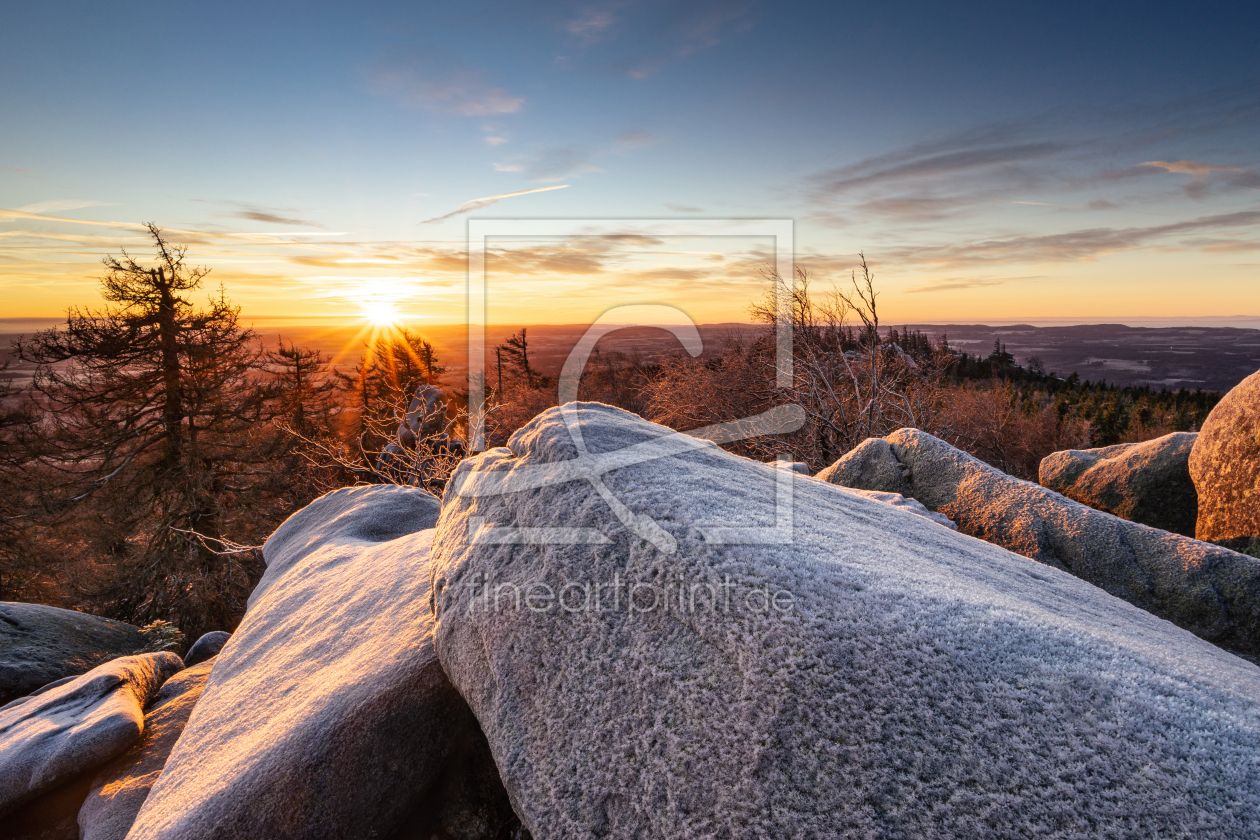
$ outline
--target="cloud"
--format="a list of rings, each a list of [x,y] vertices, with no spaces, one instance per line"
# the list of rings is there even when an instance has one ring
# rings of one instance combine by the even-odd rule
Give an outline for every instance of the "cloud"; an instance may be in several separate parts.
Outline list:
[[[1002,285],[1011,282],[1036,279],[1043,279],[1046,275],[1034,275],[1021,277],[977,278],[943,278],[939,280],[930,281],[922,285],[905,290],[905,293],[930,293],[961,290]]]
[[[607,70],[636,79],[646,79],[661,71],[669,63],[718,45],[734,34],[750,28],[749,14],[756,4],[751,0],[697,0],[684,4],[662,0],[608,0],[585,6],[561,25],[574,42],[576,54],[558,56],[556,60],[565,66],[588,53]]]
[[[1138,165],[1162,168],[1172,173],[1193,175],[1200,177],[1205,177],[1215,171],[1230,172],[1236,172],[1243,171],[1238,167],[1207,164],[1191,161],[1148,161]]]
[[[660,142],[660,138],[648,132],[640,130],[630,130],[618,135],[614,140],[614,147],[618,150],[631,150],[646,147]]]
[[[843,194],[859,187],[868,187],[920,178],[934,178],[992,166],[1017,163],[1047,158],[1063,150],[1063,144],[1052,142],[1036,142],[1001,146],[985,146],[924,155],[907,154],[875,158],[817,176],[820,190],[831,195]]]
[[[595,40],[613,25],[615,19],[612,8],[588,8],[576,17],[567,22],[565,28],[568,33],[587,43]]]
[[[1091,201],[1086,205],[1089,210],[1103,210],[1114,209],[1120,206],[1117,203],[1103,199],[1096,199]]]
[[[323,227],[317,223],[294,218],[284,217],[259,209],[243,210],[231,214],[232,217],[255,221],[292,226]]]
[[[493,147],[507,142],[507,138],[502,136],[494,135],[490,135],[483,138],[486,144]]]
[[[1178,161],[1161,161],[1144,162],[1139,166],[1161,168],[1170,173],[1190,175],[1191,179],[1184,186],[1185,193],[1192,199],[1202,199],[1212,191],[1232,191],[1260,189],[1260,174],[1250,172],[1236,166],[1215,165],[1186,160]]]
[[[502,199],[511,197],[566,188],[570,185],[558,185],[511,192],[475,199],[465,203],[455,210],[442,216],[425,220],[422,224],[426,224],[442,220],[497,204]]]
[[[573,246],[560,245],[553,247],[510,247],[487,249],[486,260],[487,271],[496,271],[514,275],[553,275],[557,274],[574,275],[602,274],[612,255],[606,251],[590,250]]]
[[[589,161],[589,153],[580,149],[564,147],[552,147],[542,149],[527,157],[505,162],[493,164],[496,171],[522,173],[531,181],[545,182],[562,180],[588,172],[599,172],[603,170]]]
[[[904,263],[949,266],[965,266],[980,263],[1091,260],[1103,254],[1150,245],[1162,238],[1177,234],[1204,231],[1249,228],[1260,224],[1260,211],[1242,211],[1203,217],[1164,225],[1120,229],[1110,228],[1094,228],[1047,235],[1020,235],[967,242],[948,246],[917,246],[895,249],[888,254],[891,258]]]
[[[692,206],[668,203],[664,206],[673,212],[686,214],[703,212],[703,208]]]
[[[35,214],[40,214],[62,212],[96,206],[117,206],[113,203],[92,200],[72,199],[63,199],[61,200],[48,200],[27,205],[17,208],[20,212]]]
[[[370,75],[372,87],[380,94],[392,97],[402,105],[470,116],[485,116],[520,112],[525,102],[523,97],[513,95],[506,89],[489,84],[475,71],[461,68],[434,75],[425,73],[413,67],[398,65],[382,65],[373,69]]]

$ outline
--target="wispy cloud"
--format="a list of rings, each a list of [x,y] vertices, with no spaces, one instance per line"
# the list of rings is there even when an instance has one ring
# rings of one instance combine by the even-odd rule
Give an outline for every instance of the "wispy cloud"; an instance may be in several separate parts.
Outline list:
[[[630,130],[618,135],[614,140],[614,149],[621,151],[628,151],[646,147],[659,143],[661,138],[649,132],[641,130]]]
[[[905,263],[942,266],[965,266],[980,263],[1023,262],[1052,262],[1076,260],[1092,260],[1104,254],[1153,245],[1163,238],[1187,233],[1247,229],[1260,225],[1260,210],[1212,215],[1164,225],[1124,228],[1093,228],[1046,235],[1022,235],[971,241],[947,246],[914,246],[891,250],[887,256]]]
[[[1044,279],[1045,275],[1033,275],[1020,277],[974,278],[959,277],[945,278],[930,281],[921,285],[904,290],[907,293],[915,294],[953,291],[1002,285],[1012,282],[1027,280]]]
[[[699,213],[703,212],[703,208],[694,206],[668,203],[664,206],[673,212],[687,214]]]
[[[378,65],[370,74],[371,83],[376,92],[395,98],[401,105],[470,116],[486,116],[519,112],[526,101],[523,97],[514,95],[504,88],[489,84],[478,71],[462,68],[435,74],[427,73],[415,67],[403,65]]]
[[[570,185],[555,185],[505,193],[472,200],[462,205],[455,210],[441,216],[425,220],[422,224],[432,223],[497,204],[501,199],[530,194],[566,188]]]
[[[589,160],[590,153],[581,149],[565,147],[550,147],[541,149],[531,155],[493,164],[496,170],[502,172],[514,172],[523,174],[528,180],[540,182],[558,181],[590,172],[604,171]]]
[[[254,221],[290,226],[323,227],[318,223],[291,217],[282,216],[264,209],[244,209],[231,214],[232,217]]]
[[[34,214],[41,214],[62,212],[96,206],[115,206],[114,203],[93,200],[71,199],[61,199],[59,200],[48,200],[26,205],[17,209],[22,212]]]
[[[1215,189],[1225,191],[1250,190],[1260,189],[1260,175],[1236,166],[1216,165],[1187,160],[1175,161],[1159,161],[1142,162],[1141,166],[1161,168],[1170,173],[1192,176],[1183,188],[1188,196],[1195,199],[1202,199]]]
[[[662,0],[603,0],[583,7],[562,23],[562,28],[571,37],[574,54],[557,56],[557,61],[564,66],[589,55],[606,70],[637,79],[646,79],[658,73],[670,63],[716,46],[735,34],[746,30],[751,26],[750,15],[755,5],[754,0],[697,0],[684,4]]]
[[[603,35],[615,23],[614,9],[611,4],[603,7],[589,7],[583,10],[575,17],[566,22],[565,29],[569,34],[588,44]]]

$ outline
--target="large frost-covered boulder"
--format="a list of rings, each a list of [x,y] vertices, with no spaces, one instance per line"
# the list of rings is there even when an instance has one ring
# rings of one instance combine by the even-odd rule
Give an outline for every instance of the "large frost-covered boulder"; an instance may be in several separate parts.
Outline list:
[[[919,516],[735,456],[607,405],[573,403],[543,412],[500,447],[466,460],[448,485],[433,547],[438,656],[485,731],[512,801],[531,833],[546,838],[635,837],[1243,837],[1260,833],[1260,669],[1067,573],[938,526]]]
[[[131,746],[143,733],[144,707],[166,679],[184,667],[178,655],[166,652],[116,658],[71,681],[0,710],[0,815],[88,770],[95,769]]]
[[[429,556],[435,499],[420,489],[392,486],[347,488],[324,496],[288,519],[263,546],[268,569],[241,623],[217,657],[198,703],[131,828],[130,840],[180,840],[287,837],[318,838],[429,837],[459,823],[481,828],[460,837],[490,837],[512,814],[474,717],[446,678],[433,649]],[[459,802],[460,781],[480,785],[488,775],[499,796],[475,797],[476,811],[444,812],[433,796],[453,786],[448,802]]]
[[[1084,450],[1068,450],[1052,453],[1040,462],[1038,483],[1074,500],[1125,519],[1194,538],[1197,509],[1197,496],[1188,465],[1190,453],[1197,437],[1197,433],[1177,432],[1152,440]]]
[[[845,491],[878,501],[922,517],[948,528],[957,531],[957,526],[945,515],[929,510],[921,503],[914,499],[905,497],[898,493],[864,490],[842,487]]]
[[[962,532],[1071,573],[1219,645],[1247,655],[1260,655],[1260,560],[1218,546],[1128,521],[1079,503],[1039,485],[1015,478],[920,430],[902,429],[885,438],[895,456],[906,466],[911,496],[932,510],[947,515]]]
[[[266,571],[249,598],[250,607],[266,593],[271,584],[324,545],[351,545],[356,542],[382,543],[434,527],[439,513],[440,501],[429,492],[416,488],[385,484],[381,485],[342,488],[326,494],[290,516],[267,540],[263,549]]]
[[[144,648],[148,641],[140,629],[129,624],[75,611],[37,604],[0,602],[0,706],[27,695],[51,682],[84,673],[110,659],[133,654]]]
[[[1189,459],[1189,467],[1198,495],[1198,515],[1196,533],[1197,539],[1220,543],[1260,557],[1260,371],[1251,375],[1229,392],[1211,412],[1204,423]]]
[[[77,818],[80,840],[123,840],[154,783],[159,776],[201,693],[215,661],[211,659],[188,667],[167,680],[157,692],[145,713],[143,735],[139,741],[96,773]]]

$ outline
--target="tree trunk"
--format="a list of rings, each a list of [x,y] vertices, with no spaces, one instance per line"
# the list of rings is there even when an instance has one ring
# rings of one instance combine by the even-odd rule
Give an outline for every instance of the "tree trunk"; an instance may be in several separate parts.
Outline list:
[[[170,456],[177,456],[182,447],[182,379],[178,351],[178,329],[176,321],[175,299],[170,287],[171,278],[167,278],[162,268],[151,270],[155,286],[159,292],[158,322],[164,384],[163,420],[165,428],[167,451]]]

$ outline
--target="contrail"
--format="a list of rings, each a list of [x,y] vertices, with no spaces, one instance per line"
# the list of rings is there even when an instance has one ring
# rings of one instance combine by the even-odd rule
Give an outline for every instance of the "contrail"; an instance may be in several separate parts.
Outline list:
[[[420,223],[425,224],[443,220],[461,214],[493,205],[505,198],[566,188],[570,185],[556,185],[506,193],[472,200],[464,204],[455,210],[445,215],[426,220]]]

